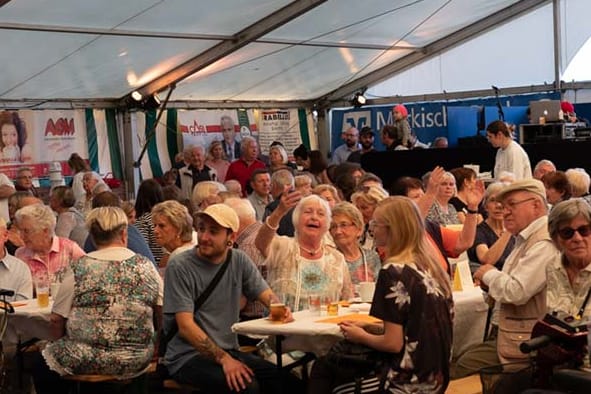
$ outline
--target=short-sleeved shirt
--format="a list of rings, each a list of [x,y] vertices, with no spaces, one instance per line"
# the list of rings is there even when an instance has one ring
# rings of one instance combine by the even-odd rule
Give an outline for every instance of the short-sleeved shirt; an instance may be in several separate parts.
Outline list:
[[[386,391],[399,392],[444,393],[449,381],[449,366],[452,348],[453,310],[453,301],[451,297],[444,294],[430,275],[417,269],[413,264],[387,264],[380,272],[377,283],[370,314],[386,322],[397,324],[403,326],[404,344],[401,352],[393,354],[387,368],[385,387]]]
[[[16,293],[11,297],[7,297],[7,301],[11,302],[13,301],[32,298],[32,278],[30,269],[23,261],[9,254],[5,247],[4,251],[5,255],[0,261],[0,288],[14,291]]]
[[[51,311],[67,319],[65,336],[47,346],[43,353],[49,367],[60,374],[111,374],[129,378],[136,376],[149,364],[153,356],[155,335],[153,320],[153,307],[162,304],[162,280],[152,263],[144,257],[136,254],[124,247],[112,247],[96,251],[73,262],[67,270],[61,288]]]
[[[61,275],[72,261],[76,260],[84,255],[84,251],[75,242],[65,238],[54,236],[52,240],[52,245],[47,260],[44,259],[32,250],[25,246],[17,249],[15,256],[23,261],[29,266],[34,280],[37,278],[44,277],[50,280],[57,275]]]
[[[232,249],[232,258],[226,271],[216,287],[198,311],[194,311],[194,304],[198,297],[207,287],[221,266],[221,264],[214,264],[199,257],[194,248],[174,256],[169,262],[166,269],[163,314],[164,332],[169,333],[175,323],[175,314],[181,312],[192,312],[196,323],[218,347],[226,350],[238,348],[237,336],[231,330],[231,325],[239,321],[240,296],[243,294],[248,300],[254,300],[263,292],[269,288],[255,265],[247,255],[240,250]],[[165,364],[171,374],[176,373],[185,363],[198,354],[197,350],[177,334],[168,342],[165,358]]]

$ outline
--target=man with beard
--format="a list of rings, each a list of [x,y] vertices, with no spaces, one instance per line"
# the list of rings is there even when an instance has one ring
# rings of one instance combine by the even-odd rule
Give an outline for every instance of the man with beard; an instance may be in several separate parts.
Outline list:
[[[361,163],[361,155],[370,152],[375,151],[374,143],[375,135],[372,129],[368,126],[364,126],[361,130],[359,137],[360,145],[361,143],[361,149],[355,151],[350,154],[347,159],[348,162]]]
[[[173,379],[180,383],[206,388],[207,392],[224,393],[238,392],[259,393],[273,393],[282,392],[281,381],[276,366],[252,354],[239,352],[237,337],[230,327],[239,320],[240,298],[243,294],[248,300],[258,300],[269,309],[270,302],[277,302],[278,298],[269,287],[252,261],[243,251],[232,249],[239,226],[239,218],[233,209],[223,204],[213,204],[197,214],[195,228],[198,233],[198,246],[174,256],[168,264],[165,278],[164,313],[164,333],[168,336],[176,323],[178,330],[167,344],[164,363]],[[203,303],[195,311],[195,302],[208,286],[225,263],[227,265],[217,284]],[[283,318],[285,322],[294,320],[288,307]]]
[[[347,131],[343,133],[344,144],[336,148],[334,152],[333,152],[331,164],[338,165],[342,163],[347,161],[348,156],[353,152],[360,150],[359,141],[359,133],[358,129],[354,127],[350,127]]]

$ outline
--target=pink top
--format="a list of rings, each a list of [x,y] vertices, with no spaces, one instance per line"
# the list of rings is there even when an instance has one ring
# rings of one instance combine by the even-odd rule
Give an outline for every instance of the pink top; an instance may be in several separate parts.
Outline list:
[[[205,163],[207,166],[215,170],[216,170],[218,179],[217,180],[222,183],[225,182],[226,174],[230,165],[230,163],[226,160],[221,160],[217,161],[207,160]]]
[[[85,255],[84,251],[74,242],[66,238],[54,236],[52,241],[52,245],[48,256],[47,261],[38,254],[25,246],[20,248],[15,252],[15,256],[23,261],[29,266],[34,280],[45,277],[51,281],[55,274],[59,273],[74,260],[79,258]]]

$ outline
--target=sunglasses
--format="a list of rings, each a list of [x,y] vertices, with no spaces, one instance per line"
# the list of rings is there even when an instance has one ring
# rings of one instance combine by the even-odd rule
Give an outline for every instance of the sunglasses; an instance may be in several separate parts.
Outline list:
[[[558,235],[564,240],[568,240],[572,238],[574,236],[575,232],[577,232],[583,237],[585,237],[591,235],[591,225],[584,225],[575,229],[568,227],[558,230]]]

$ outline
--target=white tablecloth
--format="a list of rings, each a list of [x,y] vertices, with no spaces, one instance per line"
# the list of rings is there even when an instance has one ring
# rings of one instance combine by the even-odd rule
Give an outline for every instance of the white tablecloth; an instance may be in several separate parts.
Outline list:
[[[265,319],[258,319],[234,324],[231,329],[237,333],[245,335],[283,335],[287,337],[285,344],[285,350],[294,350],[311,351],[321,355],[335,342],[342,338],[338,324],[320,323],[316,321],[327,318],[311,314],[308,310],[294,313],[295,322],[281,324],[275,323]],[[480,288],[475,288],[453,293],[455,308],[453,356],[457,357],[471,345],[482,342],[488,306],[485,302]],[[342,315],[353,312],[347,308],[341,308],[338,315]]]
[[[50,339],[49,318],[51,312],[51,308],[53,303],[51,299],[48,307],[43,308],[39,308],[36,299],[15,301],[15,313],[9,315],[8,327],[6,340],[10,343],[15,343],[18,335],[23,341],[31,338]],[[26,305],[19,305],[24,303]]]

